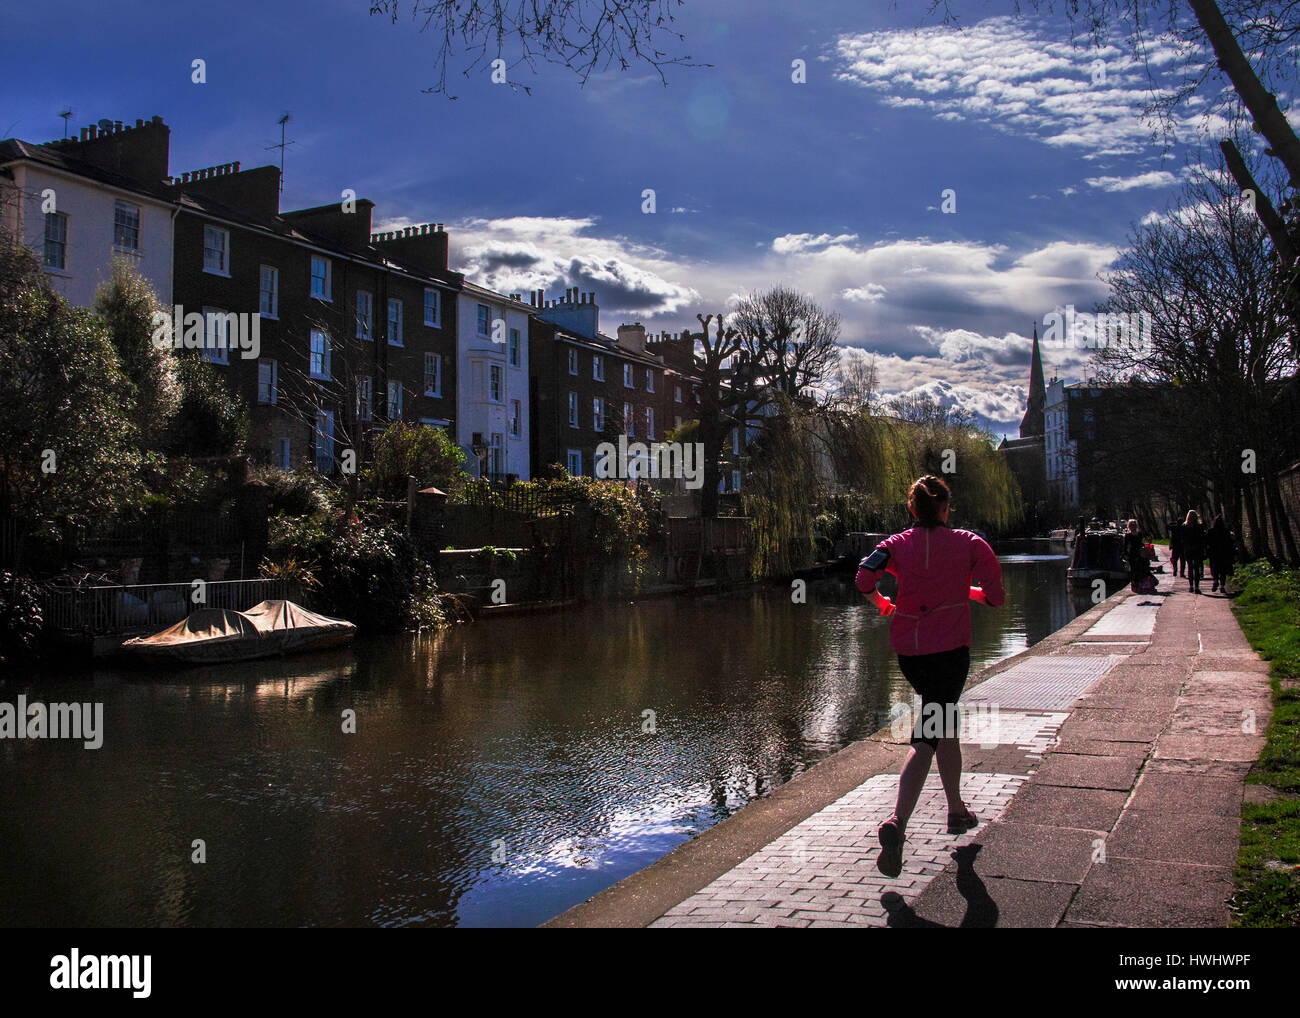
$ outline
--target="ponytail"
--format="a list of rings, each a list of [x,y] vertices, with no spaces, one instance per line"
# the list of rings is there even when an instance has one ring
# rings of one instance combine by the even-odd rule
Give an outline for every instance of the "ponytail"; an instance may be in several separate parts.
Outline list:
[[[933,475],[928,475],[915,481],[909,490],[908,501],[909,507],[922,527],[933,527],[940,525],[944,507],[948,505],[950,498],[950,491],[945,481]]]

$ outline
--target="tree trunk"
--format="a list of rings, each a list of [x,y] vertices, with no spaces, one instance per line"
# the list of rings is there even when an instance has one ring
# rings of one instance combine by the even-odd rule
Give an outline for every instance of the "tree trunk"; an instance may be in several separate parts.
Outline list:
[[[1253,194],[1255,210],[1266,230],[1283,265],[1289,267],[1295,261],[1295,252],[1285,223],[1266,194],[1259,188],[1234,142],[1230,140],[1222,140],[1220,145],[1229,169],[1240,188]]]
[[[1296,563],[1298,558],[1295,541],[1284,506],[1276,470],[1269,468],[1264,481],[1265,497],[1273,527],[1273,532],[1276,536],[1276,554],[1290,563]]]
[[[1227,75],[1243,103],[1253,116],[1256,127],[1271,147],[1269,153],[1282,161],[1290,177],[1292,187],[1300,189],[1300,141],[1277,104],[1275,96],[1264,87],[1242,51],[1214,0],[1187,0],[1213,48],[1219,68]]]

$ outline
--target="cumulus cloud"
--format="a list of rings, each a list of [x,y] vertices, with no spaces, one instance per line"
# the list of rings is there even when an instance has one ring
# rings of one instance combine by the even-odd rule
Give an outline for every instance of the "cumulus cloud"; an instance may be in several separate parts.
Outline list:
[[[595,218],[514,217],[495,219],[474,218],[447,224],[451,237],[450,264],[473,282],[504,293],[523,292],[541,288],[554,295],[569,287],[596,291],[601,310],[613,320],[621,315],[655,316],[694,313],[703,296],[695,287],[677,280],[690,277],[679,258],[659,249],[614,236],[600,235]],[[377,229],[396,229],[409,224],[397,219],[380,224]]]
[[[1110,246],[1082,241],[1054,241],[1023,249],[968,240],[897,239],[868,243],[851,234],[786,234],[730,259],[695,262],[653,247],[601,232],[594,218],[473,219],[450,225],[452,265],[473,281],[505,293],[544,289],[555,295],[567,287],[596,291],[603,331],[611,334],[620,322],[634,316],[652,332],[697,329],[696,313],[728,311],[752,291],[781,283],[805,293],[842,317],[841,344],[876,358],[882,393],[922,393],[973,410],[986,427],[1013,432],[1023,412],[1033,323],[1069,303],[1084,311],[1106,296],[1097,274],[1112,264],[1118,252]],[[1075,350],[1044,350],[1047,371],[1073,377],[1081,375],[1088,356]],[[393,219],[376,227],[393,230],[407,224]]]
[[[883,299],[888,292],[886,287],[873,283],[868,283],[863,286],[846,289],[840,292],[840,296],[844,299],[852,302],[873,303]]]

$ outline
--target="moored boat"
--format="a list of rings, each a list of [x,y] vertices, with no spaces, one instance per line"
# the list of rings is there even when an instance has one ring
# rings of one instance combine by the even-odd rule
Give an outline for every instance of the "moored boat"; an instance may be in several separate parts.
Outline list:
[[[1116,589],[1113,585],[1127,583],[1131,575],[1123,557],[1123,534],[1115,527],[1090,527],[1075,537],[1071,564],[1067,572],[1068,581],[1071,586],[1085,588],[1092,587],[1096,580],[1101,579],[1109,589]]]
[[[139,660],[159,664],[184,665],[213,664],[242,661],[340,646],[350,643],[356,633],[354,623],[313,613],[290,601],[267,599],[245,612],[212,608],[199,609],[180,622],[154,635],[127,640],[121,646],[121,651]]]

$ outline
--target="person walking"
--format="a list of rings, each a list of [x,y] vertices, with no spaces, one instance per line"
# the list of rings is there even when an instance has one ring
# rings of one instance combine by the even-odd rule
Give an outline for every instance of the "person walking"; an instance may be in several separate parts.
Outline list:
[[[1183,540],[1181,524],[1172,521],[1169,526],[1169,541],[1171,570],[1175,578],[1185,574],[1185,561],[1183,557]]]
[[[969,672],[971,635],[970,600],[996,607],[1005,602],[1001,568],[988,542],[970,531],[949,528],[950,490],[941,477],[924,476],[911,485],[907,503],[916,525],[883,541],[860,564],[855,585],[890,621],[890,641],[903,675],[921,700],[920,714],[914,720],[910,751],[902,769],[894,812],[878,829],[880,852],[876,867],[889,878],[900,874],[906,828],[935,757],[947,801],[949,833],[960,833],[978,824],[978,819],[960,796],[962,758],[957,727],[957,703]],[[898,580],[897,605],[875,588],[886,572]]]
[[[1145,555],[1145,544],[1137,519],[1129,519],[1124,540],[1124,555],[1129,568],[1131,589],[1135,593],[1143,592],[1150,574],[1150,564]]]
[[[1187,576],[1189,583],[1188,592],[1201,593],[1200,586],[1202,579],[1205,554],[1205,532],[1198,513],[1190,509],[1182,526],[1183,534],[1183,547],[1184,557],[1187,563]]]
[[[1231,571],[1235,552],[1233,534],[1224,521],[1222,514],[1217,514],[1214,519],[1206,536],[1206,548],[1212,580],[1212,592],[1217,591],[1227,595],[1226,582]]]

